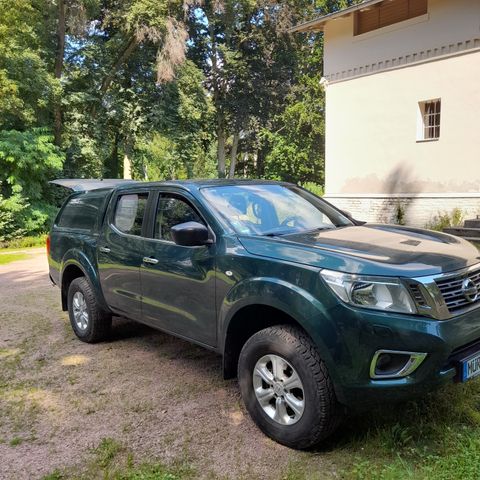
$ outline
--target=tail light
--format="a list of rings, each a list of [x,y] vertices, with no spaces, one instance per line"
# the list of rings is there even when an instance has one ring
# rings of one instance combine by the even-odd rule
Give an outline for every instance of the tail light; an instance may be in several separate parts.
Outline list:
[[[50,235],[48,235],[46,239],[46,248],[47,256],[51,255],[50,254]]]

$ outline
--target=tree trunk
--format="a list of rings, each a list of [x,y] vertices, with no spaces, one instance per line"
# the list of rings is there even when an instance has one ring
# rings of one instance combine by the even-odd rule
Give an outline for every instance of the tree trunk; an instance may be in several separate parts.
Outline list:
[[[60,79],[62,75],[64,62],[66,28],[65,7],[65,0],[58,0],[58,9],[57,40],[57,46],[55,62],[55,69],[54,73],[56,79]],[[55,99],[54,110],[54,141],[57,146],[61,146],[61,137],[63,128],[61,104],[61,99]]]
[[[123,178],[126,179],[132,179],[132,173],[131,160],[128,153],[126,152],[124,153],[123,172]]]
[[[119,146],[121,138],[118,132],[115,135],[112,148],[112,151],[109,157],[108,156],[105,162],[104,178],[119,178]]]
[[[239,132],[235,132],[233,138],[233,142],[231,152],[231,158],[230,165],[229,178],[232,179],[235,177],[235,171],[237,156],[239,140],[239,136],[240,138]]]
[[[128,42],[120,53],[115,62],[109,70],[109,73],[105,77],[100,88],[100,93],[103,94],[107,92],[110,86],[113,81],[115,75],[119,69],[127,60],[138,45],[138,40],[133,36]]]
[[[99,91],[101,98],[107,92],[117,72],[121,66],[125,63],[136,48],[139,44],[138,40],[133,36],[127,43],[122,50],[114,63],[103,80]],[[92,117],[96,116],[96,104],[94,103],[91,109],[90,113]]]
[[[217,123],[217,140],[218,144],[217,149],[218,173],[219,178],[225,178],[226,174],[226,164],[225,145],[226,141],[225,136],[225,124],[223,116],[221,113],[217,113],[218,120]]]

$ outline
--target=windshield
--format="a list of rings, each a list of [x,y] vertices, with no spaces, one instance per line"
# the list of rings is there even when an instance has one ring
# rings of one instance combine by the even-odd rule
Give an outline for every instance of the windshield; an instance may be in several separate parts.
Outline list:
[[[260,184],[256,185],[235,185],[203,188],[202,192],[207,199],[237,233],[249,235],[284,235],[308,231],[330,229],[352,225],[351,221],[325,202],[311,194],[296,187],[276,184]]]

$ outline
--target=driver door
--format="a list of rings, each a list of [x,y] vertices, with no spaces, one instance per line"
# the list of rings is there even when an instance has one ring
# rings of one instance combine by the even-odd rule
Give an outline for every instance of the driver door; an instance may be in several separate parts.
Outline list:
[[[171,228],[176,225],[191,221],[195,221],[207,225],[192,200],[182,194],[159,192],[151,237],[145,240],[144,257],[140,272],[142,288],[142,321],[155,327],[210,346],[216,346],[215,271],[215,245],[195,247],[178,246],[172,241]]]

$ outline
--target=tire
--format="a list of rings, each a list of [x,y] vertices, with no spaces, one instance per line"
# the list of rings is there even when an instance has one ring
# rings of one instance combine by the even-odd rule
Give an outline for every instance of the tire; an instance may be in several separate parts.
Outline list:
[[[98,307],[93,289],[89,281],[84,277],[80,277],[73,280],[70,285],[68,291],[68,311],[71,325],[76,336],[82,341],[88,343],[96,343],[107,339],[110,333],[112,321],[112,315]],[[84,313],[83,317],[81,313]]]
[[[242,396],[247,410],[259,428],[269,437],[282,444],[295,449],[305,449],[315,446],[332,434],[338,427],[343,417],[343,409],[337,401],[329,374],[315,347],[307,334],[300,329],[287,325],[267,328],[256,333],[246,342],[240,354],[238,366],[238,377]],[[271,380],[277,367],[277,380]],[[268,372],[268,382],[263,379]],[[263,401],[263,407],[255,392]],[[296,412],[289,406],[294,405]],[[287,388],[288,384],[296,388]],[[301,407],[303,398],[303,411]]]

